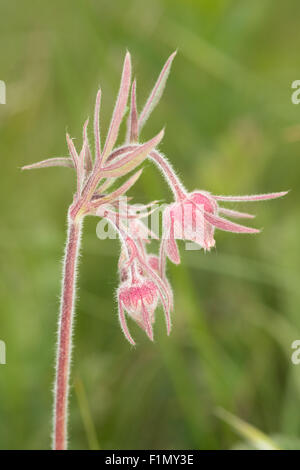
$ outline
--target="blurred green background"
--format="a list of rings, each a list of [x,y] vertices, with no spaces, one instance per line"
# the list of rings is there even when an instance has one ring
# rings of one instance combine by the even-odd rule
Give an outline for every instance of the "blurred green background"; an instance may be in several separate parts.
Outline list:
[[[217,249],[211,253],[185,251],[181,245],[182,264],[178,267],[169,265],[168,274],[174,288],[176,305],[171,336],[167,339],[161,310],[157,314],[154,345],[132,321],[129,326],[139,345],[133,350],[121,334],[117,319],[114,293],[118,283],[116,271],[119,246],[115,240],[99,241],[95,235],[96,219],[87,219],[84,227],[72,375],[72,394],[70,410],[70,448],[135,449],[228,449],[247,441],[215,413],[219,406],[275,439],[279,435],[284,447],[297,446],[300,435],[300,367],[291,363],[291,343],[300,337],[300,253],[299,249],[300,107],[291,103],[291,83],[300,77],[299,0],[244,0],[136,0],[0,1],[0,77],[7,85],[7,105],[0,105],[1,202],[0,285],[0,338],[7,344],[7,365],[0,365],[0,449],[30,449],[49,448],[50,442],[53,372],[61,267],[66,225],[65,216],[74,188],[73,171],[63,168],[20,173],[20,166],[42,159],[66,154],[65,131],[81,140],[83,121],[92,113],[98,84],[103,88],[102,127],[107,128],[119,83],[125,48],[131,51],[138,85],[138,103],[141,107],[169,53],[179,48],[164,95],[146,127],[142,138],[149,138],[166,124],[166,133],[161,149],[170,158],[189,189],[203,189],[222,194],[242,194],[292,189],[283,200],[232,206],[258,213],[254,225],[265,229],[257,237],[216,232]],[[159,199],[171,202],[171,195],[156,169],[146,162],[142,178],[131,192],[137,202]]]

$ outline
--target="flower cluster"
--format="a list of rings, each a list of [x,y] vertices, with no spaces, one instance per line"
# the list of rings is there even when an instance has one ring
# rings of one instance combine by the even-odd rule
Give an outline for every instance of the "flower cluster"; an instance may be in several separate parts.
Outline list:
[[[120,282],[117,292],[119,319],[124,334],[130,343],[135,344],[127,326],[127,316],[133,319],[145,332],[149,338],[153,341],[153,326],[155,319],[155,311],[160,304],[163,308],[166,321],[167,334],[171,332],[171,312],[173,308],[173,293],[166,275],[166,258],[177,264],[181,263],[176,239],[195,242],[205,250],[209,250],[215,246],[214,232],[216,228],[226,231],[240,233],[256,233],[260,231],[225,219],[223,215],[232,218],[253,218],[251,214],[220,207],[219,203],[223,201],[254,201],[272,199],[283,196],[286,192],[247,196],[216,196],[204,191],[197,190],[190,192],[185,189],[169,162],[157,149],[164,135],[163,130],[147,142],[141,143],[139,137],[142,129],[162,95],[176,51],[167,60],[141,112],[138,115],[136,101],[136,81],[131,82],[131,61],[129,52],[125,57],[119,92],[108,132],[103,147],[101,143],[99,118],[100,114],[101,90],[97,93],[93,124],[95,153],[93,159],[87,133],[88,119],[83,126],[83,145],[78,153],[72,139],[66,134],[69,156],[49,159],[22,168],[31,169],[55,166],[64,166],[74,168],[77,176],[77,186],[73,201],[69,210],[69,218],[73,221],[81,220],[85,215],[92,215],[104,218],[115,227],[121,242],[121,252],[118,266]],[[174,201],[167,206],[163,214],[163,232],[158,256],[148,251],[149,231],[141,219],[152,211],[152,204],[144,205],[138,215],[133,206],[128,203],[121,205],[120,200],[135,183],[142,173],[141,168],[133,174],[122,184],[109,192],[118,179],[138,168],[147,158],[153,161],[163,174],[174,195]],[[116,147],[119,130],[126,111],[128,99],[130,102],[125,141],[123,145]]]

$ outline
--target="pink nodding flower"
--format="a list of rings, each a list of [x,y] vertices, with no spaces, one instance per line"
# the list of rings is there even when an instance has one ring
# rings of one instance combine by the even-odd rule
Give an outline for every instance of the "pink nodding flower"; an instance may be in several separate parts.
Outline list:
[[[124,334],[127,339],[131,344],[136,345],[129,331],[126,318],[126,314],[136,322],[146,333],[149,338],[153,341],[153,324],[155,320],[155,311],[160,303],[163,307],[166,321],[167,333],[170,334],[171,326],[171,322],[170,313],[173,307],[173,297],[170,286],[166,278],[162,278],[159,274],[159,264],[158,257],[152,254],[148,254],[146,248],[149,233],[151,233],[139,218],[141,216],[133,216],[134,212],[129,205],[126,210],[127,215],[134,218],[127,219],[127,226],[120,217],[113,217],[111,210],[106,212],[104,206],[101,215],[109,221],[113,223],[119,234],[122,242],[122,248],[118,266],[120,277],[120,285],[117,290],[118,310],[120,324]]]
[[[166,208],[163,215],[164,229],[162,244],[162,250],[174,264],[180,264],[180,258],[176,240],[178,239],[195,242],[206,251],[210,251],[215,245],[214,232],[216,228],[225,231],[236,233],[247,233],[252,234],[261,232],[260,230],[242,225],[226,219],[222,215],[232,218],[251,218],[255,217],[254,215],[225,208],[219,206],[219,201],[233,201],[237,202],[250,201],[256,201],[272,199],[284,196],[288,192],[281,192],[265,194],[245,196],[215,196],[207,192],[197,190],[191,193],[177,192],[177,200]]]
[[[119,318],[122,329],[126,337],[131,344],[135,345],[135,343],[129,332],[125,316],[125,309],[128,314],[146,333],[149,338],[153,341],[153,331],[152,326],[155,319],[154,315],[159,299],[158,287],[154,282],[141,276],[135,276],[134,279],[123,281],[118,289]]]
[[[125,336],[131,344],[136,345],[129,331],[126,320],[125,311],[144,330],[149,338],[153,341],[153,324],[155,320],[155,311],[160,302],[163,306],[166,320],[167,332],[169,335],[171,328],[171,324],[170,313],[173,303],[169,285],[166,281],[159,276],[158,271],[158,262],[154,255],[149,255],[131,238],[127,236],[125,244],[130,258],[126,257],[122,251],[119,263],[119,268],[121,283],[118,289],[117,293],[119,312],[119,318],[120,324]]]

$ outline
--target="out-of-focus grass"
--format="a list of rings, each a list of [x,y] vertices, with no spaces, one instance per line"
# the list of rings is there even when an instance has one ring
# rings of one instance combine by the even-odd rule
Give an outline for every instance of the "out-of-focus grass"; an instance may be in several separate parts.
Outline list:
[[[143,0],[114,1],[78,0],[43,2],[30,0],[22,5],[14,0],[0,4],[0,78],[7,84],[7,104],[0,107],[0,128],[2,225],[1,229],[0,338],[7,343],[7,365],[0,367],[0,448],[48,448],[51,423],[53,369],[61,262],[65,233],[65,215],[73,189],[73,176],[68,169],[52,169],[23,174],[18,170],[23,164],[66,153],[65,130],[78,139],[86,116],[91,115],[98,85],[103,87],[102,125],[106,128],[118,86],[122,58],[127,47],[132,53],[138,82],[138,100],[141,105],[168,54],[175,48],[179,49],[162,102],[145,128],[145,139],[167,124],[163,148],[190,189],[199,188],[227,194],[293,189],[286,199],[253,205],[252,210],[258,214],[255,224],[265,230],[255,237],[216,233],[217,250],[210,254],[181,251],[182,266],[170,266],[169,275],[174,289],[176,306],[171,337],[167,339],[161,311],[155,329],[156,341],[152,345],[134,325],[130,325],[139,345],[133,351],[122,336],[117,322],[114,290],[117,285],[116,265],[119,247],[113,239],[101,242],[95,237],[95,220],[86,220],[80,271],[80,296],[76,321],[70,425],[71,448],[229,448],[236,445],[238,436],[216,417],[215,410],[220,406],[261,430],[266,435],[281,434],[287,444],[290,435],[295,441],[300,435],[299,403],[300,371],[290,360],[292,341],[300,338],[299,216],[300,142],[288,130],[299,124],[300,108],[291,104],[291,82],[299,78],[299,1],[264,0],[243,1]],[[138,202],[154,199],[171,200],[171,195],[154,168],[147,164],[147,170],[132,192]]]

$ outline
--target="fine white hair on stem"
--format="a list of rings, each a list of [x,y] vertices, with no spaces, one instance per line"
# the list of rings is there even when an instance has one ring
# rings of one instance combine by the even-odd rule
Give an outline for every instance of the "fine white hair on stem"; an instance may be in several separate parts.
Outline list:
[[[53,444],[53,448],[66,448],[67,444],[68,399],[69,397],[69,382],[72,352],[72,342],[76,296],[76,288],[78,261],[79,260],[82,229],[82,219],[78,221],[74,221],[68,216],[67,238],[63,260],[62,287],[62,295],[60,301],[60,313],[58,321],[57,346],[54,391],[53,426],[53,433],[52,438]],[[60,419],[64,420],[62,428],[63,436],[58,436],[57,424]],[[63,402],[60,404],[61,396],[63,397]]]
[[[186,196],[187,192],[168,159],[160,152],[154,150],[150,152],[149,157],[155,164],[160,171],[164,177],[169,186],[173,193],[176,200],[184,198]]]

